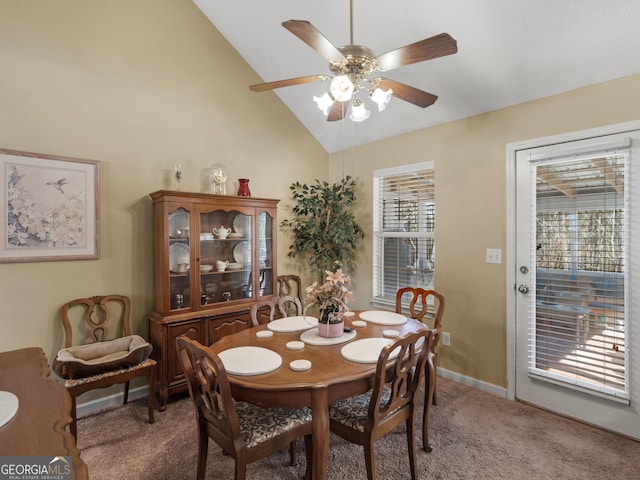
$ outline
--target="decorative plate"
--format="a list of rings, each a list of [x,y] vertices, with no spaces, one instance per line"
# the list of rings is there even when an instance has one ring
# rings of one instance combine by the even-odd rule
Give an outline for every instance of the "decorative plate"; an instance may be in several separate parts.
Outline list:
[[[240,234],[240,236],[244,235],[244,231],[246,223],[246,217],[244,214],[238,213],[233,219],[232,223],[233,229],[233,230],[236,234]]]
[[[317,318],[310,316],[291,316],[269,322],[266,327],[271,331],[284,333],[287,332],[292,332],[306,330],[317,326],[318,322]]]
[[[282,363],[282,358],[278,353],[266,348],[250,346],[242,346],[233,348],[223,351],[218,354],[223,363],[228,374],[243,376],[258,375],[270,372],[279,368]]]
[[[233,257],[236,263],[239,263],[243,265],[247,263],[250,263],[251,253],[250,243],[247,241],[240,241],[234,246],[233,251]]]
[[[169,256],[170,270],[173,272],[177,272],[178,268],[178,265],[183,263],[190,264],[189,251],[189,246],[183,243],[172,243],[169,249]]]
[[[407,319],[405,316],[394,312],[373,310],[371,311],[367,311],[359,313],[359,318],[366,321],[377,324],[384,325],[401,325],[406,323]]]

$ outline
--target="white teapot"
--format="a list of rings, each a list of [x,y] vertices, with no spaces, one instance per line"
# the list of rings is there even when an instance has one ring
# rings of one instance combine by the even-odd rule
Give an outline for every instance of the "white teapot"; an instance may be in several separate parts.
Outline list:
[[[217,261],[216,264],[217,271],[221,272],[225,271],[229,264],[229,262],[227,261]]]
[[[227,228],[223,226],[220,226],[220,228],[215,228],[215,226],[212,230],[213,234],[217,236],[219,239],[223,239],[227,238],[227,237],[231,231],[231,228]]]

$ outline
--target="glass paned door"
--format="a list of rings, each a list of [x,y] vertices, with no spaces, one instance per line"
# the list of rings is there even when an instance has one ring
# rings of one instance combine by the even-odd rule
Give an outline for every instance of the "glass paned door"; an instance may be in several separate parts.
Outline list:
[[[639,206],[632,193],[640,188],[640,179],[634,176],[634,163],[640,162],[639,133],[629,132],[621,135],[592,135],[584,140],[567,141],[547,140],[547,145],[520,150],[515,153],[516,202],[515,309],[515,397],[528,403],[636,438],[640,438],[640,413],[635,406],[633,386],[639,383],[638,359],[632,353],[639,349],[638,334],[632,320],[639,306],[637,298],[629,294],[632,285],[637,284],[640,266],[632,253],[640,238],[640,231],[630,220]]]
[[[261,212],[258,216],[258,259],[260,268],[259,287],[259,297],[274,294],[273,257],[274,244],[273,233],[273,217],[266,212]]]

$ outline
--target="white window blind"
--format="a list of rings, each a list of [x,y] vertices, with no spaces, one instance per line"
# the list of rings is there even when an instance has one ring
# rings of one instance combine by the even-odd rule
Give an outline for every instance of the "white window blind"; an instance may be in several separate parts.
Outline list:
[[[388,305],[395,304],[395,295],[399,288],[409,286],[428,288],[433,288],[435,267],[435,246],[434,242],[435,222],[435,174],[432,161],[389,169],[374,171],[374,255],[373,304]]]
[[[535,289],[529,322],[529,374],[587,390],[624,399],[629,398],[629,383],[626,369],[628,351],[626,339],[627,318],[625,309],[626,291],[625,265],[629,243],[627,221],[629,217],[627,192],[628,142],[600,150],[531,161],[532,175],[536,182],[531,205],[537,222],[531,233],[536,250]]]

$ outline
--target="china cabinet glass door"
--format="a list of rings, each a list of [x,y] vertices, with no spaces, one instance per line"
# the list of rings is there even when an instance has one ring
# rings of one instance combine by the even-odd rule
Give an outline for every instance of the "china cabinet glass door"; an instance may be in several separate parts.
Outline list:
[[[175,212],[169,214],[169,220],[168,224],[169,228],[169,277],[170,309],[176,310],[190,307],[190,269],[190,212],[182,208],[178,208]]]
[[[259,295],[261,296],[273,294],[274,277],[273,272],[273,217],[266,212],[263,212],[258,215],[258,252],[260,272],[259,285]]]
[[[252,240],[252,215],[235,210],[228,210],[218,209],[200,213],[199,265],[200,285],[200,306],[254,297],[251,281],[252,256],[251,252]]]

